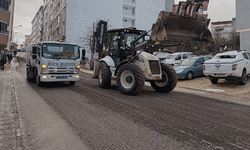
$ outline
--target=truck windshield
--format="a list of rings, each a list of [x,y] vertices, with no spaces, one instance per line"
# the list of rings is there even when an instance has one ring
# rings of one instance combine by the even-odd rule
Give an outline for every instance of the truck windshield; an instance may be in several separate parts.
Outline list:
[[[63,44],[50,43],[46,43],[42,45],[42,57],[46,58],[57,59],[76,59],[80,58],[80,54],[79,47],[77,45]]]

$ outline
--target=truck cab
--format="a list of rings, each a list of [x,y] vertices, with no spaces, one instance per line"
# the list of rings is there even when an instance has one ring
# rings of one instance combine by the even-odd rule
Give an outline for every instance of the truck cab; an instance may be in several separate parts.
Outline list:
[[[49,41],[44,42],[36,43],[28,45],[26,52],[26,67],[27,65],[26,71],[27,79],[28,81],[32,80],[36,82],[39,87],[43,82],[59,82],[68,81],[70,85],[74,85],[76,81],[79,81],[80,77],[79,72],[80,74],[80,62],[82,58],[79,46],[75,44],[71,43]],[[83,51],[82,54],[86,54]]]

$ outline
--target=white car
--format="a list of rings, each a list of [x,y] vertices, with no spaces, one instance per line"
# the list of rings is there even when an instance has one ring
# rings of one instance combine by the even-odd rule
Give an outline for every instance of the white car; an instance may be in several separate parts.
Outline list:
[[[204,65],[203,66],[203,71],[204,75],[208,76],[212,84],[217,84],[219,79],[228,79],[233,78],[238,79],[239,84],[244,86],[247,82],[247,77],[250,73],[250,54],[248,51],[244,50],[239,50],[241,51],[230,51],[222,53],[216,54],[212,59],[205,61]]]
[[[178,53],[174,53],[167,56],[166,59],[161,62],[168,64],[169,64],[173,66],[179,65],[182,61],[188,58],[193,57],[193,53],[191,52],[176,52]]]

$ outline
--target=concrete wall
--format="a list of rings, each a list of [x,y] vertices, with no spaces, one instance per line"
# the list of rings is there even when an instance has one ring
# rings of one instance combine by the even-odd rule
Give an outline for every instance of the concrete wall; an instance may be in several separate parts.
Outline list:
[[[250,1],[248,0],[235,0],[236,6],[236,31],[239,32],[240,32],[240,49],[244,49],[250,51],[250,21],[249,17],[250,11]]]

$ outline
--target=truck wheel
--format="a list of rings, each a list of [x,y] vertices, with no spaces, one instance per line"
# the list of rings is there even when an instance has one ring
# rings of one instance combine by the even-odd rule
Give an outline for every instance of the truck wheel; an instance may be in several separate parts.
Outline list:
[[[36,78],[36,83],[38,87],[41,87],[42,86],[42,82],[40,80],[40,76],[37,75]]]
[[[143,89],[144,84],[145,80],[143,72],[140,67],[132,63],[128,63],[121,66],[122,67],[118,70],[117,79],[117,84],[119,89],[123,94],[130,95],[136,95],[138,92],[139,91]]]
[[[26,78],[28,82],[32,80],[31,79],[29,76],[29,70],[27,66],[26,71]]]
[[[218,83],[218,79],[210,79],[211,83],[213,84],[217,84]]]
[[[175,71],[172,66],[165,64],[161,63],[162,73],[162,80],[160,80],[150,81],[151,85],[155,91],[165,93],[167,93],[171,91],[176,87],[177,83],[177,75]]]
[[[247,82],[247,77],[246,72],[247,71],[243,70],[242,75],[238,80],[240,85],[245,85]]]
[[[75,83],[75,81],[69,81],[69,85],[74,85]]]
[[[111,73],[109,68],[105,62],[100,62],[100,65],[98,73],[98,78],[99,86],[102,88],[106,88],[110,87],[111,81]]]
[[[190,70],[187,74],[186,78],[189,80],[192,80],[193,78],[193,74]]]

